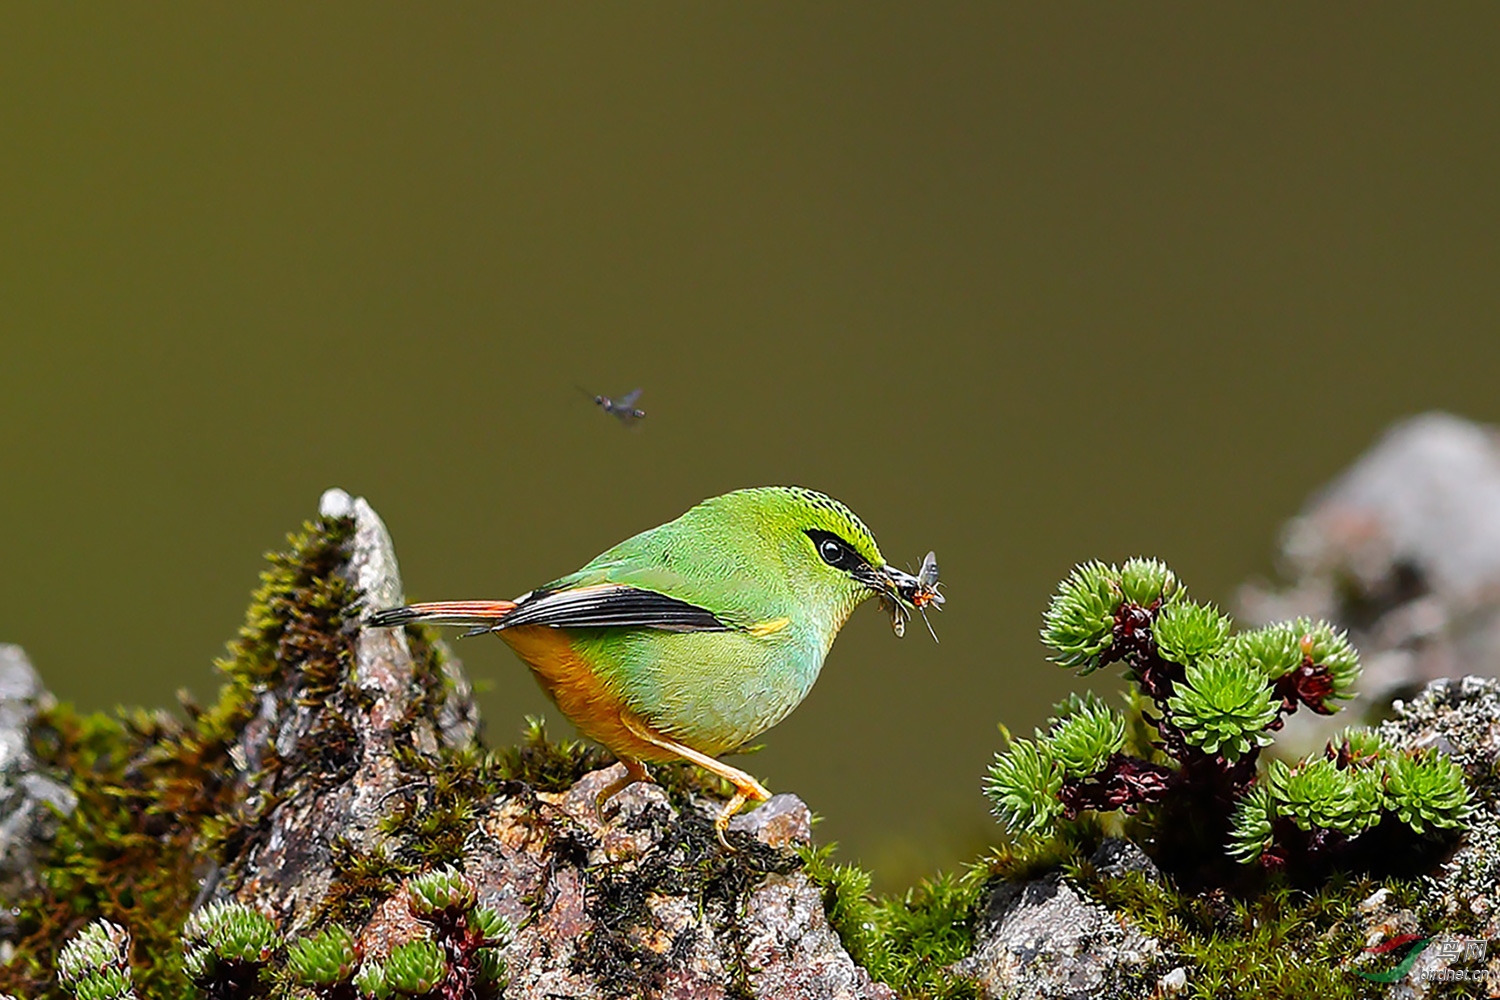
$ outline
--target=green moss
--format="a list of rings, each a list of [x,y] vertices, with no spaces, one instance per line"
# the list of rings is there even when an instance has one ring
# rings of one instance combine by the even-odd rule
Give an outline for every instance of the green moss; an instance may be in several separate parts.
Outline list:
[[[369,917],[376,906],[395,892],[404,878],[419,870],[420,864],[398,858],[390,851],[383,849],[367,852],[358,849],[345,839],[334,841],[332,861],[333,878],[316,923],[333,922],[360,927]]]
[[[42,893],[21,903],[16,914],[17,959],[0,967],[0,991],[36,998],[60,997],[53,972],[60,943],[91,919],[103,917],[129,927],[134,939],[132,958],[135,982],[141,996],[173,999],[192,995],[183,971],[178,934],[199,890],[200,867],[232,845],[245,820],[230,822],[242,793],[241,779],[228,750],[251,713],[255,694],[280,678],[287,662],[305,664],[296,682],[306,698],[337,684],[349,661],[347,636],[354,609],[354,590],[337,573],[346,560],[352,521],[323,519],[292,538],[287,552],[272,555],[238,638],[217,665],[227,678],[216,703],[204,710],[184,696],[185,721],[162,712],[129,711],[83,714],[64,704],[41,712],[32,729],[33,750],[41,767],[69,781],[79,805],[60,825],[41,872]]]
[[[496,778],[521,782],[536,791],[556,792],[566,790],[585,774],[612,763],[615,759],[602,749],[583,741],[562,739],[554,741],[548,738],[545,718],[527,716],[522,739],[517,745],[504,747],[494,751],[493,762]]]
[[[1222,892],[1189,895],[1138,871],[1101,880],[1085,866],[1074,867],[1072,875],[1091,896],[1121,914],[1179,955],[1175,960],[1188,969],[1188,997],[1206,1000],[1263,1000],[1267,997],[1316,997],[1334,1000],[1367,996],[1373,991],[1346,966],[1365,946],[1356,906],[1382,885],[1370,879],[1335,875],[1315,891],[1303,891],[1279,881],[1250,899],[1239,899]]]
[[[834,862],[834,844],[800,851],[809,879],[822,890],[825,913],[853,959],[876,979],[893,987],[902,997],[926,1000],[954,1000],[978,996],[975,983],[946,971],[947,966],[967,956],[973,948],[973,922],[989,872],[979,867],[961,876],[940,875],[898,895],[879,897],[870,894],[871,875],[857,866]]]
[[[392,796],[390,811],[380,822],[380,830],[391,838],[396,856],[404,861],[430,866],[460,861],[465,840],[473,830],[476,819],[475,804],[494,796],[499,783],[488,755],[477,749],[449,752],[434,760],[408,748],[397,747],[397,756],[404,772],[418,777],[407,785],[413,794]]]
[[[210,788],[200,797],[188,796],[181,777],[195,762],[173,756],[185,751],[180,724],[153,716],[112,717],[102,714],[82,715],[64,704],[41,714],[33,728],[34,749],[42,766],[70,778],[79,805],[60,825],[41,875],[43,892],[18,906],[18,959],[0,968],[0,990],[28,997],[61,997],[52,975],[59,948],[65,938],[90,920],[101,916],[130,928],[134,938],[135,981],[144,996],[180,996],[186,994],[175,937],[195,894],[192,826],[178,821],[165,805],[172,801],[189,821],[216,806]]]

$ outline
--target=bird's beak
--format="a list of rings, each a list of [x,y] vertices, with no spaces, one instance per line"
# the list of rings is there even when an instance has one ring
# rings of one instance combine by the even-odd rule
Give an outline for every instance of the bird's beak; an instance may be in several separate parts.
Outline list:
[[[856,579],[868,587],[885,602],[897,604],[909,608],[914,607],[908,595],[915,593],[919,583],[916,577],[888,565],[877,567],[866,567],[855,574]]]

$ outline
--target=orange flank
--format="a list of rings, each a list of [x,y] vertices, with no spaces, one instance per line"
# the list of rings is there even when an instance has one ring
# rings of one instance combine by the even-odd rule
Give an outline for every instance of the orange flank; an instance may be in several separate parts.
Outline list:
[[[584,735],[608,748],[618,756],[653,762],[667,762],[681,759],[680,755],[643,740],[622,721],[622,712],[629,712],[615,692],[611,691],[574,649],[565,630],[531,624],[508,629],[496,633],[525,661],[548,696]]]

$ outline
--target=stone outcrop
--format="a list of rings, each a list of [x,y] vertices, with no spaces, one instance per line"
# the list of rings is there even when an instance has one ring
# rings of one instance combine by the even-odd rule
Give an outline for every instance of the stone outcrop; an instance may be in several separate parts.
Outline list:
[[[38,770],[29,745],[29,730],[39,708],[49,697],[21,647],[0,643],[0,899],[13,900],[35,892],[38,886],[37,857],[53,834],[58,817],[70,814],[78,803],[69,786]],[[5,937],[11,914],[0,908],[0,938]]]
[[[1250,626],[1301,616],[1326,619],[1348,630],[1364,666],[1357,699],[1335,720],[1320,720],[1301,713],[1289,720],[1286,738],[1307,750],[1350,719],[1441,677],[1500,676],[1500,430],[1441,413],[1429,413],[1395,424],[1370,450],[1313,497],[1285,528],[1278,557],[1285,585],[1246,584],[1239,594],[1240,617]]]

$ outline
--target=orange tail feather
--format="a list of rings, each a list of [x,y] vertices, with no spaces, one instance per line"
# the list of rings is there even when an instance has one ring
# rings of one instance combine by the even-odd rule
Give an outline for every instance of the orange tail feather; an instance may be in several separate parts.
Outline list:
[[[424,603],[377,611],[369,615],[365,623],[368,627],[397,627],[419,622],[442,625],[467,626],[483,632],[508,615],[518,605],[510,601],[458,601]]]

